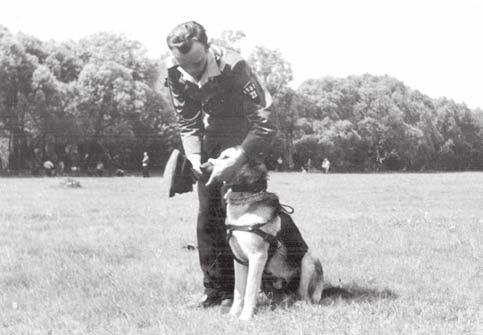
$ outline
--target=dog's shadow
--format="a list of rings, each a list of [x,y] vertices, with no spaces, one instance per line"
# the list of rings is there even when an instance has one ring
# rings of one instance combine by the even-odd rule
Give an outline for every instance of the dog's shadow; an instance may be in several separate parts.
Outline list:
[[[329,305],[343,301],[350,303],[373,302],[379,300],[390,300],[397,299],[398,295],[393,291],[386,288],[382,289],[366,287],[361,286],[355,283],[339,286],[334,286],[330,284],[325,284],[320,305]],[[269,306],[271,309],[292,307],[298,301],[294,295],[268,295],[261,305]]]
[[[397,298],[398,296],[395,292],[387,288],[382,289],[365,287],[361,286],[357,284],[353,283],[354,284],[339,286],[333,286],[329,284],[325,287],[322,296],[321,304],[329,304],[338,301],[342,300],[350,302],[372,302],[378,300],[383,300],[387,299],[392,300]]]

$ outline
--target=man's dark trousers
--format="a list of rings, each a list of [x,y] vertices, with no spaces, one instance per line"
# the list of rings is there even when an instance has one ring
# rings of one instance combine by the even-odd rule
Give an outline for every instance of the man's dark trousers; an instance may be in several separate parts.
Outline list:
[[[214,185],[207,188],[202,181],[198,183],[199,210],[197,221],[197,234],[200,265],[203,272],[203,282],[205,289],[205,293],[208,295],[220,296],[220,299],[228,298],[232,298],[234,287],[234,276],[233,259],[231,251],[226,238],[225,220],[226,214],[226,209],[223,204],[222,200],[223,194],[221,185]]]

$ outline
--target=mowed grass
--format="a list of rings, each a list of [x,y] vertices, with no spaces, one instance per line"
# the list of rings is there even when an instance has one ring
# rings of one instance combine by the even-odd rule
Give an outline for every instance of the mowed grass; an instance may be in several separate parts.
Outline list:
[[[264,300],[252,322],[241,322],[226,315],[218,308],[203,310],[193,306],[203,290],[197,252],[182,247],[195,242],[196,193],[168,198],[165,182],[161,177],[78,178],[83,188],[74,189],[61,186],[65,178],[0,178],[0,334],[478,334],[482,333],[482,271],[483,173],[423,174],[329,174],[271,173],[269,189],[278,193],[284,203],[296,208],[293,216],[310,247],[320,255],[325,270],[326,288],[322,303],[316,306],[303,303],[271,305]]]

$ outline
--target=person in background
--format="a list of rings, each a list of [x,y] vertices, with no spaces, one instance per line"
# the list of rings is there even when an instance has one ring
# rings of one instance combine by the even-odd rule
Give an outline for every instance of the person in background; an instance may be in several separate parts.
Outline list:
[[[104,165],[102,161],[98,161],[96,164],[95,170],[95,174],[98,176],[103,176],[104,172]]]
[[[45,172],[48,177],[53,176],[55,173],[55,166],[50,160],[46,160],[45,162],[44,160],[43,167]]]
[[[148,176],[149,178],[149,157],[147,152],[144,152],[142,162],[143,177],[147,178]]]
[[[65,169],[65,164],[63,160],[60,160],[57,165],[57,173],[59,176],[63,176]]]
[[[278,156],[277,161],[277,171],[282,171],[283,167],[283,158],[280,156]]]
[[[324,173],[328,173],[329,171],[330,165],[330,161],[326,158],[324,158],[321,166],[324,172]]]

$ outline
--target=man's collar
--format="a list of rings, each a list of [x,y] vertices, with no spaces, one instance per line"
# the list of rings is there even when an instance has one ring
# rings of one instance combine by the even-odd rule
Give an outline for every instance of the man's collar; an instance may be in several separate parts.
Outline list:
[[[199,81],[197,80],[183,69],[178,63],[174,57],[171,57],[171,59],[168,59],[168,65],[167,63],[168,68],[176,67],[182,75],[184,80],[189,81],[201,87],[208,82],[210,78],[215,77],[221,74],[220,66],[225,65],[221,63],[219,67],[213,50],[210,48],[208,52],[207,62],[208,62],[205,70],[202,76]]]

